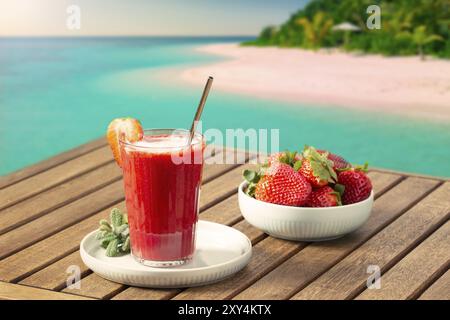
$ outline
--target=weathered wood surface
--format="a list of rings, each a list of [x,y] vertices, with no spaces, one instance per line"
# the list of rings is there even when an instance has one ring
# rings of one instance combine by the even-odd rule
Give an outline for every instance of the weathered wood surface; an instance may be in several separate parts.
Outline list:
[[[241,180],[242,169],[255,166],[249,163],[255,155],[229,150],[216,150],[205,165],[199,218],[229,225],[241,231],[251,239],[253,246],[253,255],[249,265],[233,277],[219,283],[202,287],[183,289],[150,289],[130,287],[105,280],[93,273],[82,263],[78,250],[80,241],[84,235],[96,228],[99,219],[107,217],[111,207],[125,208],[120,169],[115,165],[103,138],[0,178],[0,299],[284,299],[449,299],[450,289],[450,225],[448,221],[450,214],[450,182],[440,179],[380,170],[369,172],[377,195],[371,217],[359,230],[338,240],[315,243],[293,242],[272,238],[247,223],[240,214],[237,199],[237,187]],[[82,279],[80,289],[66,289],[67,269],[74,265],[80,267]],[[366,283],[369,276],[366,269],[370,265],[377,265],[381,271],[381,289],[368,289]],[[241,161],[233,164],[216,164],[231,156],[239,156]]]

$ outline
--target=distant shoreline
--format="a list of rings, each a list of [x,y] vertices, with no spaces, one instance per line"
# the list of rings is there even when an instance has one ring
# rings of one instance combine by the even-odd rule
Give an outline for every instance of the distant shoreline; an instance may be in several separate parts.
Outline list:
[[[198,52],[226,57],[226,60],[206,65],[185,68],[181,72],[181,81],[200,86],[209,75],[215,76],[214,86],[216,90],[284,101],[306,104],[342,107],[379,112],[386,112],[414,117],[450,122],[450,61],[433,59],[423,62],[417,57],[385,57],[374,55],[357,55],[333,51],[320,51],[316,52],[298,49],[291,49],[268,47],[249,47],[236,44],[216,44],[197,47]]]

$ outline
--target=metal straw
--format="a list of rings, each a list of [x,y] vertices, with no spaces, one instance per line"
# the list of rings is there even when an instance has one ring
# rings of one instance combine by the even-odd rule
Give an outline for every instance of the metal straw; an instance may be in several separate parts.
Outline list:
[[[213,81],[213,77],[209,76],[204,89],[193,121],[191,127],[190,131],[189,146],[192,142],[192,140],[194,136],[196,127],[198,122],[200,119],[203,110]]]

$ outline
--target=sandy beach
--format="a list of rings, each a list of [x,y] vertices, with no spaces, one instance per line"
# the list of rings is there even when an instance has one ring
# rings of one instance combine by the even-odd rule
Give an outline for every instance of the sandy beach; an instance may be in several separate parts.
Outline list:
[[[237,44],[219,44],[200,47],[196,49],[203,53],[223,56],[227,59],[218,63],[190,68],[181,72],[181,80],[197,85],[202,84],[209,74],[215,77],[214,89],[260,97],[308,104],[358,108],[438,120],[450,121],[450,61],[435,59],[421,60],[417,57],[385,57],[373,55],[360,55],[331,51],[322,51],[316,52],[298,49],[242,47]]]

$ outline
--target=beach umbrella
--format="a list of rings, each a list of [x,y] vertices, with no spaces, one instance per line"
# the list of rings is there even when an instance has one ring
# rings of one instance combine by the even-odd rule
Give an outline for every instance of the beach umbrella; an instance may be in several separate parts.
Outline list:
[[[332,30],[335,31],[343,31],[344,33],[344,46],[345,48],[348,44],[350,40],[350,33],[352,32],[356,32],[361,31],[361,28],[349,22],[344,22],[337,25],[333,26]]]
[[[335,31],[353,31],[353,32],[357,31],[361,31],[361,28],[356,25],[353,24],[349,22],[344,22],[337,25],[333,26],[332,30]]]

